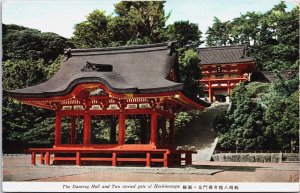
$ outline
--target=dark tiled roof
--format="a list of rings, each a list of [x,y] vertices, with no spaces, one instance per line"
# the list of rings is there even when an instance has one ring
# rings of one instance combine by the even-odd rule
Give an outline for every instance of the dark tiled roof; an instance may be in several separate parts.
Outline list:
[[[234,63],[238,63],[254,61],[253,58],[247,56],[246,53],[246,46],[244,45],[235,45],[231,46],[228,46],[212,47],[198,48],[198,52],[200,60],[200,64],[219,64]]]
[[[88,83],[95,82],[105,84],[112,92],[119,93],[128,93],[132,94],[147,93],[156,93],[172,91],[180,91],[184,92],[184,88],[183,83],[177,83],[166,79],[171,70],[177,63],[176,61],[177,57],[172,43],[162,43],[156,44],[133,46],[114,47],[104,48],[80,49],[71,49],[66,53],[66,57],[60,65],[59,71],[49,80],[41,84],[17,90],[5,91],[9,96],[21,98],[31,97],[38,98],[54,96],[62,96],[70,93],[75,86],[81,83]],[[199,100],[191,99],[204,106],[209,106],[209,104]]]
[[[275,72],[271,71],[260,71],[253,73],[251,76],[251,81],[266,82],[273,82],[277,80],[278,78]],[[299,73],[297,72],[299,71],[291,70],[284,70],[279,72],[280,76],[285,79],[288,80],[292,78]]]
[[[70,49],[68,53],[70,57],[61,63],[59,71],[50,79],[42,84],[12,91],[7,91],[10,96],[27,97],[33,96],[36,97],[59,96],[69,93],[76,84],[88,82],[99,82],[104,84],[112,91],[118,93],[153,93],[179,90],[183,89],[183,83],[177,83],[167,80],[166,78],[173,66],[176,55],[171,44],[165,43],[158,44],[135,46],[113,47],[107,48],[81,49]],[[87,66],[87,62],[98,65],[106,65],[112,67],[112,71],[102,71],[98,69],[85,70],[84,68]]]

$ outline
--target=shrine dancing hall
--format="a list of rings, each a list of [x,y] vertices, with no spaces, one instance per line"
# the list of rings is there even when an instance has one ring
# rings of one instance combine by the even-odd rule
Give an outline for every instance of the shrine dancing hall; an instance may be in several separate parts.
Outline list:
[[[192,154],[197,152],[190,150],[177,150],[174,145],[175,141],[174,113],[183,111],[200,110],[210,106],[210,104],[197,98],[193,98],[185,91],[183,83],[177,83],[178,74],[177,55],[172,42],[146,45],[87,49],[68,49],[58,71],[52,78],[45,82],[37,85],[21,89],[6,91],[4,93],[18,100],[24,104],[55,111],[55,127],[53,131],[55,135],[54,144],[52,148],[31,148],[31,164],[73,164],[79,165],[90,164],[106,164],[114,166],[130,164],[141,164],[148,167],[155,166],[169,167],[175,165],[192,164]],[[128,130],[130,121],[135,123],[135,127],[139,132],[139,138],[134,141],[127,140]],[[103,125],[109,128],[107,132],[109,136],[109,140],[99,140],[98,133]]]

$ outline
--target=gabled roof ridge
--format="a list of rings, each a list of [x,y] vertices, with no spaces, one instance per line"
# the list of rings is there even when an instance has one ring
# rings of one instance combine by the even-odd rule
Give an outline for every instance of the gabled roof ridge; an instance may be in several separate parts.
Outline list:
[[[94,48],[75,49],[67,49],[66,51],[70,53],[76,53],[89,52],[93,52],[110,51],[118,51],[127,50],[140,49],[153,48],[157,47],[161,47],[165,46],[167,48],[165,49],[172,47],[174,43],[175,42],[165,42],[163,43],[158,43],[143,45],[138,45],[124,46],[112,47]]]
[[[243,47],[245,48],[248,46],[245,44],[236,44],[234,45],[218,46],[202,47],[196,49],[201,50],[214,50],[218,49],[219,50],[228,49],[230,46],[232,50],[233,49],[239,49]]]

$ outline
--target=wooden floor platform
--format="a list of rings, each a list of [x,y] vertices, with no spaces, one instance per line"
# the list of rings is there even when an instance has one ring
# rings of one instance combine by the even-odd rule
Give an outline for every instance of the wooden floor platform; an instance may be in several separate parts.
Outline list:
[[[63,163],[74,164],[79,166],[88,163],[96,164],[107,163],[111,164],[113,166],[123,165],[127,163],[144,163],[146,167],[150,167],[157,163],[164,167],[168,167],[178,165],[188,165],[192,163],[192,154],[197,153],[197,152],[190,150],[181,150],[159,149],[130,150],[126,149],[96,149],[76,148],[72,149],[68,148],[32,148],[28,150],[31,152],[31,163],[35,165],[38,159],[40,164],[46,164],[46,165]]]

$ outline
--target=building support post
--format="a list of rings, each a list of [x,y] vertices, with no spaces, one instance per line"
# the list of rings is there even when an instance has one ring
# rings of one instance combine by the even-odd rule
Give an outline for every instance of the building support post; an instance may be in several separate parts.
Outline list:
[[[56,146],[60,145],[61,141],[61,121],[62,117],[61,112],[60,110],[56,110],[56,114],[55,127],[55,146]]]
[[[157,112],[152,112],[151,115],[151,144],[155,146],[156,146],[157,142]]]
[[[116,142],[116,121],[112,115],[110,118],[110,142],[111,144],[115,144]]]
[[[212,90],[211,86],[212,88],[211,83],[209,80],[208,85],[208,98],[209,102],[213,102],[212,91]]]
[[[173,148],[175,147],[175,134],[174,121],[174,117],[170,118],[170,147]]]
[[[147,143],[146,141],[147,137],[147,133],[146,133],[148,130],[147,118],[144,116],[141,118],[141,135],[140,133],[141,144],[145,144]]]
[[[84,142],[83,142],[85,146],[90,144],[90,132],[91,118],[90,113],[89,115],[88,110],[86,110],[84,116],[84,134],[83,132],[84,136]]]
[[[166,119],[164,116],[162,119],[162,139],[161,144],[164,148],[166,145],[166,136],[167,138],[166,134],[167,136],[166,125]]]
[[[119,115],[119,123],[118,127],[119,131],[118,144],[119,145],[123,145],[125,142],[125,126],[126,116],[122,111]]]
[[[230,83],[231,85],[230,81],[227,81],[227,90],[228,98],[230,95]]]
[[[75,144],[76,142],[75,137],[76,139],[76,118],[77,117],[73,116],[71,118],[70,134],[70,144]]]

